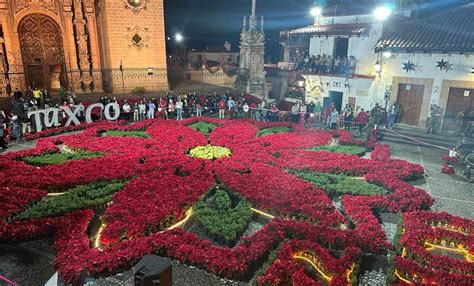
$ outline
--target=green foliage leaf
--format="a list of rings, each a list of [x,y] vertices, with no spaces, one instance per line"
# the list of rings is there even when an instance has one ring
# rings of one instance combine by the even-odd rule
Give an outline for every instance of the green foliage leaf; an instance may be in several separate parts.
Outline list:
[[[31,208],[20,215],[19,219],[25,219],[49,217],[53,217],[58,216],[78,210],[91,208],[105,204],[111,201],[114,194],[121,189],[126,184],[123,182],[108,182],[96,182],[91,184],[79,186],[68,191],[64,194],[59,196],[46,197]]]
[[[260,137],[274,134],[281,133],[288,133],[292,131],[292,129],[291,128],[282,126],[283,127],[279,127],[265,128],[259,131],[256,135],[258,137]]]
[[[361,146],[355,145],[336,145],[332,146],[326,145],[324,146],[319,146],[312,148],[311,149],[311,150],[318,151],[325,151],[339,153],[350,154],[354,155],[363,156],[366,152],[366,148]]]
[[[149,138],[149,136],[146,131],[130,131],[112,130],[108,130],[105,134],[106,136],[119,137],[124,137],[141,138],[145,138],[145,139]]]
[[[334,199],[344,195],[359,195],[366,196],[378,194],[388,194],[387,190],[379,186],[368,183],[364,180],[356,179],[348,176],[331,174],[302,171],[296,171],[292,173],[316,186],[316,188],[321,189],[328,194],[331,199]]]
[[[20,159],[28,164],[35,166],[44,166],[48,165],[61,164],[73,160],[78,160],[88,158],[98,157],[104,155],[101,153],[96,153],[88,151],[80,150],[74,150],[74,153],[67,153],[63,152],[46,154],[39,156],[27,156]]]
[[[232,200],[229,193],[219,188],[212,197],[208,198],[206,202],[201,200],[195,204],[195,219],[206,231],[211,236],[223,241],[227,244],[233,244],[238,240],[240,235],[246,228],[252,219],[253,213],[249,202],[237,195],[231,194],[238,203],[232,208]]]
[[[188,126],[191,128],[201,133],[205,136],[208,137],[213,130],[219,127],[213,124],[201,121],[198,121]]]

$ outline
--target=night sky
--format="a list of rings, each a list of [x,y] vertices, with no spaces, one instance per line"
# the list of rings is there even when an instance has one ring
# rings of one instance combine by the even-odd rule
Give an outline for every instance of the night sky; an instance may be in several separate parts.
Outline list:
[[[237,49],[242,28],[242,17],[251,14],[251,0],[164,0],[165,4],[166,35],[171,36],[178,32],[183,33],[188,48],[203,49],[208,45],[222,45],[226,40],[232,43],[233,48]],[[281,51],[278,41],[279,31],[291,28],[300,27],[312,24],[313,19],[309,16],[309,10],[315,1],[311,0],[257,0],[257,17],[265,16],[265,30],[267,34],[267,43],[266,48],[267,58],[274,61],[279,58]],[[373,7],[378,3],[384,3],[384,0],[319,0],[318,5],[326,7],[336,4],[351,4],[360,7]],[[424,0],[424,2],[435,2],[437,6],[455,2],[470,2],[465,0]],[[168,43],[168,47],[172,47],[174,43],[172,39]]]
[[[172,35],[180,31],[184,36],[188,47],[199,49],[203,49],[208,45],[222,45],[226,40],[232,43],[233,48],[237,49],[242,28],[242,18],[251,14],[251,0],[165,0],[165,9],[166,27],[167,35]],[[308,14],[308,7],[311,7],[313,0],[257,0],[257,17],[265,16],[265,30],[267,34],[267,53],[279,57],[278,31],[292,27],[297,27],[311,24],[311,19]]]

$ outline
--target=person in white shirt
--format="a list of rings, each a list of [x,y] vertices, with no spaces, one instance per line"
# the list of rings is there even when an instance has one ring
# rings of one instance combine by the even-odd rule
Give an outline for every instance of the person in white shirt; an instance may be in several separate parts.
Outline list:
[[[148,119],[154,119],[155,117],[155,112],[156,106],[154,102],[150,100],[148,102]]]
[[[146,105],[144,101],[142,101],[144,100],[140,101],[139,106],[139,120],[141,121],[145,120],[146,112]]]
[[[175,108],[176,108],[177,116],[177,120],[183,120],[182,114],[183,108],[183,103],[180,98],[176,103]]]
[[[250,108],[248,104],[247,103],[246,101],[243,106],[244,118],[249,118],[250,116]]]
[[[122,107],[123,112],[128,113],[131,111],[131,107],[127,101],[125,101],[123,106]]]
[[[122,105],[122,110],[124,114],[125,119],[128,121],[130,121],[131,107],[127,101],[125,99],[123,106]]]
[[[138,122],[139,120],[139,107],[137,102],[135,102],[133,110],[134,111],[133,116],[133,120],[134,122]]]

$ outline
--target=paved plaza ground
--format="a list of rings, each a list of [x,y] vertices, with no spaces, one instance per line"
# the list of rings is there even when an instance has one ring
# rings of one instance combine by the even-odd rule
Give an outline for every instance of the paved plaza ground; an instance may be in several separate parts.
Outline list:
[[[436,201],[432,211],[445,211],[451,214],[474,220],[474,203],[473,184],[466,181],[459,175],[447,175],[441,173],[441,156],[447,154],[444,150],[429,148],[411,144],[389,143],[392,149],[392,157],[398,158],[422,165],[425,169],[426,177],[412,183],[428,192]],[[52,247],[52,240],[47,239],[15,245],[0,245],[0,274],[5,276],[23,286],[32,286],[43,285],[53,273],[54,259],[55,255]],[[246,285],[246,283],[227,281],[223,280],[203,271],[173,261],[173,285],[181,286],[192,285]],[[100,280],[94,285],[133,285],[131,270],[122,274]],[[34,146],[34,142],[26,142],[11,147],[9,152],[27,149]],[[459,169],[457,174],[462,174]],[[370,285],[361,283],[360,285]]]

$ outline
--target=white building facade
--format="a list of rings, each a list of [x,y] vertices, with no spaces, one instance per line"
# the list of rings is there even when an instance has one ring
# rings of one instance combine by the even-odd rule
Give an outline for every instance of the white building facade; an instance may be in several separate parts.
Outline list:
[[[287,43],[297,38],[299,43],[303,37],[308,41],[309,58],[319,55],[330,55],[333,59],[338,56],[354,57],[356,64],[354,68],[344,72],[321,71],[308,67],[307,56],[299,66],[302,76],[305,80],[305,102],[319,101],[326,106],[333,102],[339,110],[349,103],[353,108],[359,106],[367,110],[373,108],[377,103],[384,107],[397,103],[400,107],[399,122],[416,127],[425,127],[431,105],[435,104],[440,106],[445,116],[444,129],[451,129],[455,115],[464,108],[472,112],[474,103],[474,75],[472,71],[474,62],[474,4],[468,4],[422,19],[415,20],[394,15],[392,19],[382,22],[369,15],[316,17],[314,25],[290,31],[283,34]],[[291,44],[285,46],[285,62],[289,60]]]

